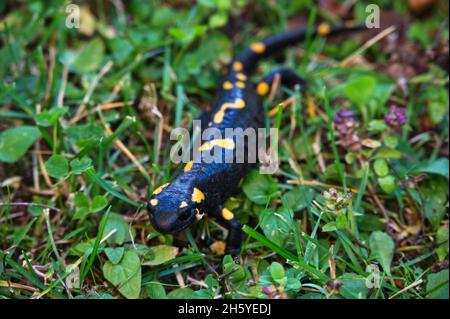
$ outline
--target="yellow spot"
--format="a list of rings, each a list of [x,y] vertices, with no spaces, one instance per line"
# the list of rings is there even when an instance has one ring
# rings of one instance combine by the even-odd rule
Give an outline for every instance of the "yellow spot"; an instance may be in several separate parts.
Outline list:
[[[216,112],[213,119],[214,123],[218,123],[217,124],[222,122],[224,118],[225,112],[228,108],[235,109],[241,109],[245,107],[245,101],[239,98],[233,103],[229,102],[223,104],[220,109]]]
[[[250,45],[250,49],[256,53],[261,54],[265,51],[265,47],[264,43],[260,42],[255,42]]]
[[[222,212],[222,217],[226,220],[230,220],[234,218],[234,214],[229,210],[227,208],[223,208],[221,214]]]
[[[198,203],[202,202],[205,198],[205,197],[204,193],[197,188],[194,187],[192,195],[192,201]]]
[[[223,89],[227,90],[231,90],[233,88],[233,84],[231,82],[227,81],[226,80],[223,84]]]
[[[247,76],[245,74],[241,73],[237,73],[236,76],[237,79],[241,81],[245,81],[247,80]]]
[[[227,149],[233,149],[235,148],[235,144],[233,140],[231,139],[216,139],[204,143],[200,146],[198,150],[201,151],[205,151],[210,150],[215,146],[216,146]]]
[[[243,64],[239,61],[235,61],[233,64],[233,70],[237,72],[241,71],[243,68]]]
[[[266,95],[269,91],[269,87],[268,83],[264,82],[260,82],[257,86],[257,88],[256,89],[258,94],[262,96]]]
[[[157,205],[159,201],[156,199],[152,199],[151,198],[150,203],[152,206],[156,206]]]
[[[187,163],[186,164],[183,170],[185,171],[183,172],[187,172],[190,171],[193,165],[193,161],[192,160]]]
[[[171,183],[168,183],[164,184],[155,189],[152,194],[156,195],[157,194],[161,193],[162,190],[170,184]]]
[[[307,100],[307,106],[306,111],[309,117],[311,117],[311,118],[316,116],[316,111],[318,107],[317,106],[314,100],[310,94],[307,94],[306,98]]]
[[[188,204],[184,201],[182,201],[179,206],[179,208],[183,208],[188,206]]]
[[[236,86],[242,89],[245,88],[245,83],[244,82],[238,81],[237,83],[236,81]]]
[[[222,256],[225,254],[226,250],[226,243],[223,241],[215,241],[214,243],[210,245],[210,248],[211,250],[215,255]]]
[[[330,28],[329,24],[326,23],[322,23],[318,26],[317,31],[320,36],[325,36],[329,34],[330,32]]]

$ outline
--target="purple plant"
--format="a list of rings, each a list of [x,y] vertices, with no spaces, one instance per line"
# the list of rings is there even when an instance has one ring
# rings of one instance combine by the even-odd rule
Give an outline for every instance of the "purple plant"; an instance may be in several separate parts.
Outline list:
[[[405,108],[402,108],[398,107],[394,104],[392,104],[389,109],[389,113],[385,115],[384,119],[387,125],[388,124],[390,127],[395,128],[399,128],[404,125],[407,121],[407,113]]]
[[[333,122],[336,132],[337,140],[337,144],[341,146],[344,149],[350,151],[358,151],[361,147],[361,142],[356,130],[358,126],[354,112],[350,110],[346,109],[340,109],[336,114],[334,118]]]
[[[345,122],[350,120],[353,121],[355,120],[355,115],[353,111],[345,109],[340,109],[336,114],[334,118],[334,123],[337,124],[342,124]]]

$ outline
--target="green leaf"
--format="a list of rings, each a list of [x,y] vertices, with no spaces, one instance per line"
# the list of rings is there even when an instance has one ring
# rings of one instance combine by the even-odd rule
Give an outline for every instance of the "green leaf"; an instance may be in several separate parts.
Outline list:
[[[283,195],[282,200],[283,204],[288,208],[292,209],[294,211],[299,211],[309,206],[313,200],[316,193],[313,188],[303,186],[299,186],[289,191]]]
[[[363,105],[368,101],[369,97],[373,95],[377,84],[377,80],[374,77],[365,75],[352,79],[348,81],[344,88],[344,93],[347,97],[349,99],[353,102],[359,106]]]
[[[99,142],[104,136],[104,132],[102,127],[98,125],[94,124],[88,124],[84,125],[70,126],[66,129],[66,135],[73,140],[77,146],[82,147],[88,146]]]
[[[230,41],[223,33],[217,32],[209,32],[207,37],[202,40],[196,50],[191,50],[183,56],[178,64],[174,66],[177,76],[180,81],[186,81],[193,80],[192,86],[197,82],[197,86],[207,88],[216,85],[216,81],[213,74],[210,72],[206,72],[206,66],[212,67],[214,69],[220,69],[222,64],[231,62],[232,56],[232,46]]]
[[[142,264],[148,266],[154,266],[162,264],[174,258],[175,258],[178,253],[179,249],[176,247],[165,245],[160,245],[156,246],[150,247],[144,256],[144,260]]]
[[[384,139],[384,144],[389,148],[395,149],[398,146],[399,140],[397,135],[392,134],[387,136]]]
[[[105,49],[102,40],[99,38],[95,38],[87,43],[81,50],[78,54],[72,66],[73,66],[74,70],[80,73],[86,73],[90,72],[95,71],[99,68],[102,63],[104,59],[104,53]]]
[[[0,133],[0,161],[8,163],[13,163],[20,159],[27,151],[32,144],[41,136],[40,132],[37,127],[31,126],[21,126],[8,129]]]
[[[108,201],[105,196],[98,195],[94,197],[92,201],[91,211],[94,213],[98,212],[102,210],[108,205]]]
[[[423,181],[420,185],[420,190],[422,194],[425,207],[425,215],[430,222],[436,229],[439,228],[441,221],[444,216],[447,209],[449,187],[447,178],[435,175],[434,176]]]
[[[222,11],[223,12],[217,12],[217,13],[212,15],[209,19],[209,26],[212,28],[217,28],[226,25],[227,21],[228,21],[228,17],[227,13]]]
[[[260,212],[258,217],[261,225],[261,228],[266,236],[268,238],[272,241],[281,246],[285,245],[287,240],[292,238],[292,227],[294,223],[292,213],[288,210],[283,210],[279,212],[276,212],[270,209],[265,209]]]
[[[378,181],[381,188],[385,193],[390,194],[394,192],[395,191],[396,183],[395,177],[391,175],[386,175],[388,176],[378,178]]]
[[[63,65],[68,66],[72,65],[76,59],[78,54],[75,50],[67,49],[66,50],[62,52],[61,56],[59,58],[59,63],[60,61]]]
[[[274,281],[283,286],[285,286],[287,282],[286,274],[284,269],[282,265],[280,263],[276,262],[272,262],[272,263],[269,269],[271,275],[274,280]]]
[[[132,251],[126,251],[120,263],[115,265],[111,261],[107,261],[103,267],[103,273],[104,277],[116,287],[123,296],[129,299],[136,299],[139,297],[141,288],[141,264],[138,255]]]
[[[420,44],[424,49],[430,47],[434,43],[432,38],[429,37],[430,32],[434,32],[438,29],[439,25],[439,19],[427,19],[425,20],[417,20],[410,25],[406,35],[408,40],[420,43]]]
[[[225,11],[229,10],[233,7],[233,3],[227,0],[214,0],[215,4],[216,4],[219,11]],[[243,5],[243,2],[240,2],[240,5],[238,2],[237,5],[238,7]]]
[[[380,149],[379,149],[375,156],[375,158],[398,159],[402,158],[403,154],[395,149],[391,148],[384,147]]]
[[[81,219],[89,215],[90,211],[88,207],[82,207],[78,209],[77,210],[72,218],[76,220]]]
[[[208,286],[208,290],[210,291],[212,295],[216,295],[221,289],[221,287],[220,282],[216,279],[214,278],[212,274],[208,274],[204,280],[206,285]]]
[[[443,225],[445,226],[441,226],[437,232],[436,239],[436,244],[439,245],[436,249],[436,252],[438,256],[440,262],[443,262],[448,255],[449,253],[449,229],[448,225]]]
[[[254,298],[263,299],[267,298],[267,295],[263,293],[263,286],[261,285],[256,285],[248,287],[249,293],[251,297],[249,298]]]
[[[369,290],[366,286],[366,278],[365,278],[353,273],[345,273],[338,278],[342,285],[340,292],[343,297],[347,299],[365,299]]]
[[[38,114],[35,118],[36,123],[41,126],[46,127],[52,126],[56,124],[60,117],[65,114],[68,110],[68,107],[54,107],[46,112],[42,112]]]
[[[94,246],[95,240],[95,238],[93,238],[86,241],[75,244],[75,246],[71,247],[70,250],[70,254],[73,255],[77,256],[88,255],[88,253],[92,252]]]
[[[89,168],[92,167],[92,160],[88,157],[85,156],[80,159],[76,158],[71,161],[70,164],[71,168],[71,172],[76,175],[80,175],[81,174]]]
[[[434,161],[419,167],[419,168],[415,169],[416,174],[417,173],[426,173],[440,175],[449,178],[449,162],[448,158],[441,158]]]
[[[336,223],[337,222],[331,221],[333,222],[329,222],[322,227],[322,231],[324,232],[328,232],[335,231],[337,230]]]
[[[87,197],[84,193],[80,192],[77,192],[75,195],[75,206],[78,208],[89,208],[89,202]]]
[[[371,234],[369,241],[370,249],[371,249],[372,257],[376,259],[384,269],[388,275],[391,275],[390,270],[390,266],[393,258],[394,252],[394,242],[390,236],[386,233],[380,231],[376,231]]]
[[[369,122],[367,130],[372,133],[377,133],[384,132],[388,127],[386,123],[382,120],[373,120]]]
[[[242,188],[247,197],[253,202],[260,205],[264,205],[271,201],[278,193],[277,184],[273,178],[269,175],[265,174],[259,174],[259,172],[253,169],[244,179],[242,186]]]
[[[341,211],[340,211],[337,213],[336,224],[337,229],[345,229],[347,227],[348,221],[345,213]]]
[[[427,294],[427,298],[434,299],[449,299],[449,270],[445,269],[439,272],[428,275],[428,280],[426,288]]]
[[[152,282],[146,285],[145,284],[145,288],[147,293],[148,298],[153,299],[166,299],[167,297],[165,290],[162,284],[158,282]]]
[[[376,149],[380,147],[382,145],[380,141],[367,138],[369,139],[366,139],[362,140],[362,144],[367,147],[372,149]]]
[[[170,292],[167,296],[170,299],[196,299],[197,297],[195,291],[189,288],[179,288]]]
[[[109,45],[111,48],[111,50],[115,60],[121,63],[125,62],[134,50],[134,47],[127,39],[118,37],[113,38],[109,40]]]
[[[234,260],[233,259],[230,255],[226,255],[223,257],[222,264],[223,268],[223,272],[226,273],[231,271],[235,264]]]
[[[298,293],[302,286],[301,281],[296,278],[287,278],[286,287],[285,286],[285,291],[292,291]]]
[[[119,264],[119,263],[124,255],[125,251],[124,247],[111,248],[109,247],[104,249],[104,251],[108,258],[111,263],[115,265]]]
[[[56,178],[59,178],[69,173],[69,167],[68,160],[63,156],[58,154],[54,154],[56,155],[53,155],[45,162],[45,166],[47,170],[49,176]]]
[[[373,73],[373,75],[376,75],[376,86],[374,92],[371,97],[374,103],[371,106],[372,112],[378,112],[383,110],[383,108],[394,90],[395,90],[396,86],[396,82],[392,79],[379,73]]]
[[[385,160],[380,158],[381,159],[376,159],[373,165],[375,172],[378,176],[383,177],[389,174],[389,167],[386,161]]]
[[[169,35],[170,35],[177,40],[178,40],[187,44],[191,42],[203,34],[208,30],[208,27],[204,25],[196,25],[192,27],[178,28],[170,28],[168,31]]]
[[[381,231],[385,229],[386,225],[386,221],[383,218],[369,214],[363,214],[355,216],[355,218],[358,224],[358,227],[361,231],[366,232],[372,232],[377,230]]]
[[[446,102],[436,101],[432,102],[429,104],[428,113],[432,123],[435,125],[439,124],[445,117],[449,110],[448,100],[448,96]]]
[[[314,156],[314,152],[312,146],[314,142],[314,137],[310,136],[307,136],[301,135],[293,139],[293,150],[296,156],[300,159],[304,160],[308,158],[310,158]]]
[[[233,285],[243,288],[246,284],[247,283],[248,275],[247,271],[245,270],[243,266],[239,265],[235,265],[234,267],[234,271],[230,276],[231,282],[232,280]]]
[[[106,223],[104,233],[108,234],[113,231],[114,231],[113,235],[108,238],[109,243],[121,245],[125,242],[131,241],[129,224],[127,223],[122,215],[115,213],[111,213]],[[131,228],[131,234],[133,237],[135,232],[134,228]]]

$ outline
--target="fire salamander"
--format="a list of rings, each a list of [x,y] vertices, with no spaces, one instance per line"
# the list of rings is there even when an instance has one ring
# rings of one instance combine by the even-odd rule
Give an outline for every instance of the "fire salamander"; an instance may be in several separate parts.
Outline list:
[[[229,230],[227,241],[227,252],[235,256],[239,254],[243,237],[241,226],[233,213],[222,205],[226,200],[238,192],[240,181],[257,164],[245,162],[221,163],[214,162],[208,163],[202,160],[195,162],[191,161],[186,164],[180,174],[170,182],[160,186],[154,190],[148,201],[148,209],[151,222],[155,228],[162,233],[172,233],[181,231],[193,223],[197,216],[205,213],[217,219],[219,223]],[[297,30],[289,31],[269,37],[262,41],[253,43],[232,61],[226,69],[217,95],[212,105],[212,111],[200,117],[202,129],[210,127],[218,129],[224,137],[225,128],[252,128],[257,129],[264,126],[264,114],[262,104],[262,98],[270,92],[272,82],[275,76],[279,76],[281,84],[287,86],[302,85],[303,81],[294,71],[287,69],[279,69],[272,72],[256,85],[249,81],[249,76],[259,60],[287,47],[300,42],[306,38],[307,30],[303,28]],[[236,156],[236,147],[234,139],[219,138],[213,137],[203,142],[198,150],[202,153],[210,151],[224,153],[231,152],[231,156]],[[345,25],[332,27],[326,23],[322,23],[313,30],[312,36],[330,36],[363,29],[365,25]]]

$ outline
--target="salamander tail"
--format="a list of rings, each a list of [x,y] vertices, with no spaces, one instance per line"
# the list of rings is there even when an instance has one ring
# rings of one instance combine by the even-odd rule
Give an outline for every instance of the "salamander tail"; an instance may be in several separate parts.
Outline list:
[[[249,73],[253,71],[258,61],[283,49],[301,42],[307,37],[307,28],[300,28],[294,30],[283,32],[267,38],[259,42],[254,42],[244,51],[236,57],[232,65],[233,71]],[[368,29],[364,24],[352,24],[348,23],[343,25],[335,26],[331,26],[325,22],[316,26],[312,33],[312,36],[319,36],[330,37],[346,33]]]

